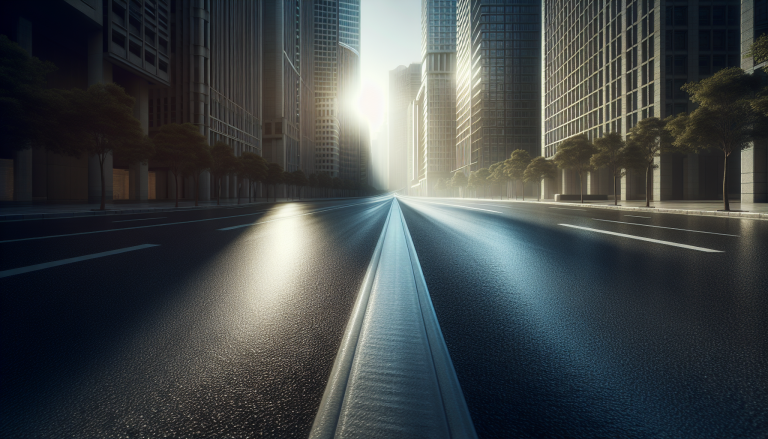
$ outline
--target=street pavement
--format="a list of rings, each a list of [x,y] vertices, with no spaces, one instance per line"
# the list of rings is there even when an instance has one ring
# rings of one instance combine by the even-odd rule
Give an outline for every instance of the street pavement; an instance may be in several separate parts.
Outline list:
[[[401,198],[403,209],[440,325],[479,437],[680,438],[768,438],[768,221],[583,209],[575,205],[558,206],[478,200],[469,201]]]
[[[308,437],[354,305],[390,208],[390,197],[254,205],[219,209],[0,223],[0,437]],[[479,437],[676,438],[768,438],[768,221],[581,208],[573,204],[504,203],[494,200],[398,198],[445,343]],[[374,344],[361,351],[376,357]]]

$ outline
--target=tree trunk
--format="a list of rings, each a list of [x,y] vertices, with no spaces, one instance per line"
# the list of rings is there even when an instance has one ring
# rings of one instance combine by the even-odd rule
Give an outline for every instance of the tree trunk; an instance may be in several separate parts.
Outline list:
[[[199,174],[197,178],[193,178],[194,185],[195,185],[194,189],[195,195],[195,204],[196,208],[198,206],[199,194]]]
[[[647,166],[646,173],[646,207],[650,207],[650,188],[651,190],[650,183],[650,177],[651,169],[651,164],[650,162]]]
[[[584,202],[583,193],[582,174],[583,173],[579,172],[579,182],[581,198],[581,203],[583,204]]]
[[[179,188],[178,177],[178,173],[176,172],[174,172],[175,190],[175,207],[178,208]]]
[[[525,183],[523,180],[522,185],[522,200],[525,201],[525,192],[524,194],[525,188]]]
[[[613,177],[614,187],[614,197],[615,205],[617,206],[618,199],[617,182],[617,176],[616,169],[614,169]]]
[[[724,211],[730,211],[730,208],[728,196],[727,175],[727,171],[728,153],[725,151],[724,156],[723,187],[723,191]]]
[[[220,205],[220,199],[221,185],[220,176],[215,176],[216,194],[217,201],[217,205]]]
[[[237,190],[237,204],[240,205],[241,191],[241,187],[242,183],[239,183],[236,190]]]
[[[104,158],[100,153],[98,157],[99,158],[100,168],[101,189],[100,206],[100,210],[105,210],[105,203],[106,199],[105,188],[104,163],[105,157]]]

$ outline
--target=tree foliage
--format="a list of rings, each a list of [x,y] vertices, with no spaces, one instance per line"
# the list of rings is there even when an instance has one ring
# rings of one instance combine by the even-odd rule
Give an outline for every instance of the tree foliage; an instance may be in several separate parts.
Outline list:
[[[673,152],[672,145],[672,137],[667,126],[668,119],[663,120],[655,117],[642,120],[630,130],[625,151],[625,167],[632,169],[644,169],[646,178],[646,206],[650,206],[650,198],[652,190],[651,185],[652,180],[651,176],[652,170],[659,167],[655,162],[655,158],[660,156],[662,153]]]
[[[557,167],[553,161],[545,159],[546,158],[540,156],[531,160],[524,172],[524,180],[530,182],[536,182],[540,183],[545,178],[553,179],[556,177]],[[538,198],[540,201],[540,191],[537,188]]]
[[[276,191],[277,185],[283,183],[284,177],[284,172],[282,166],[276,163],[268,163],[267,175],[265,181],[266,185],[272,186],[273,190],[274,201],[276,201]]]
[[[457,171],[451,179],[450,183],[451,187],[462,189],[461,188],[467,187],[468,183],[468,179],[466,175],[461,171]]]
[[[615,205],[618,203],[617,179],[622,177],[625,173],[625,167],[627,152],[626,147],[626,143],[620,134],[616,132],[609,132],[594,141],[596,151],[590,160],[591,164],[595,169],[605,167],[610,171],[613,178],[614,198]]]
[[[180,185],[180,178],[185,170],[194,175],[196,184],[200,173],[210,165],[207,140],[200,132],[198,127],[190,123],[180,124],[173,123],[163,125],[154,136],[155,152],[154,159],[164,163],[173,174],[176,187],[175,195],[176,207],[178,207],[178,197]],[[197,186],[195,192],[197,198]]]
[[[560,169],[572,169],[576,171],[579,177],[579,184],[582,204],[583,202],[583,175],[592,169],[590,161],[592,156],[596,151],[595,147],[586,135],[580,134],[566,139],[560,144],[553,160]]]
[[[755,39],[743,57],[748,58],[752,58],[755,64],[760,64],[768,61],[768,35],[764,34]],[[762,68],[768,73],[768,65],[767,65]]]
[[[530,154],[526,150],[518,149],[512,152],[509,159],[505,160],[504,164],[505,172],[510,180],[515,181],[515,196],[517,199],[517,187],[516,183],[523,180],[525,170],[531,160]]]
[[[215,190],[217,199],[217,204],[220,204],[221,186],[221,179],[225,176],[236,171],[237,167],[237,159],[234,154],[233,148],[223,141],[216,141],[211,149],[211,172],[214,178],[214,181],[217,186]]]
[[[259,155],[255,153],[246,151],[242,153],[239,159],[240,177],[247,179],[252,190],[256,182],[261,182],[266,178],[267,172],[267,162]],[[249,202],[250,200],[250,193],[253,191],[249,191]]]

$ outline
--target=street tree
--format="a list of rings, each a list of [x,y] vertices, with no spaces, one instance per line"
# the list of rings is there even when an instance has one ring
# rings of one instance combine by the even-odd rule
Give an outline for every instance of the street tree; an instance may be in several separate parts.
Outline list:
[[[672,143],[673,139],[667,127],[667,121],[654,117],[641,120],[638,124],[631,129],[627,141],[627,146],[624,159],[626,160],[625,167],[632,169],[644,169],[646,181],[646,207],[650,207],[650,198],[652,190],[652,170],[659,167],[655,162],[655,158],[664,153],[672,152]]]
[[[506,184],[509,180],[509,176],[504,172],[504,161],[495,163],[489,167],[490,174],[489,180],[493,181],[499,185],[500,199],[502,198],[502,187],[506,186]]]
[[[595,147],[585,134],[580,134],[566,139],[559,145],[558,150],[553,159],[559,168],[564,169],[572,169],[576,171],[579,177],[579,185],[581,197],[581,201],[583,204],[583,175],[592,169],[590,162],[591,157],[595,152]]]
[[[198,174],[203,170],[198,168],[205,159],[202,150],[208,149],[205,137],[200,133],[198,127],[190,123],[180,124],[173,123],[163,125],[154,136],[155,153],[153,159],[165,164],[174,177],[175,187],[175,206],[178,207],[180,180],[185,171]]]
[[[460,189],[459,190],[460,195],[463,199],[463,194],[461,190],[462,188],[466,188],[468,184],[468,180],[466,175],[461,171],[457,171],[451,179],[450,183],[451,187]]]
[[[483,197],[486,197],[486,187],[492,183],[492,178],[491,180],[492,174],[488,168],[482,168],[476,171],[477,175],[478,182],[480,186],[483,190]]]
[[[699,81],[685,84],[682,88],[698,106],[691,114],[680,115],[670,120],[669,130],[674,138],[674,146],[679,150],[685,152],[699,152],[703,150],[719,150],[723,155],[723,174],[722,178],[723,210],[730,210],[728,195],[728,160],[732,153],[748,148],[754,141],[765,137],[768,131],[766,115],[756,110],[753,102],[760,88],[760,79],[754,75],[746,74],[741,68],[728,68],[719,71],[712,76]]]
[[[505,161],[505,171],[509,179],[514,182],[515,190],[515,197],[517,200],[517,182],[524,180],[524,172],[531,160],[530,154],[526,150],[518,149],[512,152],[509,159]],[[524,199],[524,192],[525,186],[523,183],[523,201]]]
[[[333,177],[332,180],[332,187],[335,192],[334,191],[334,196],[337,196],[338,191],[339,191],[343,188],[343,184],[342,180],[338,177]]]
[[[264,180],[267,174],[267,162],[259,155],[255,153],[246,151],[242,153],[238,160],[239,160],[240,173],[241,177],[248,180],[249,184],[249,202],[251,202],[251,194],[255,192],[255,184]]]
[[[220,205],[221,185],[222,178],[234,172],[237,167],[237,159],[234,154],[233,148],[223,141],[216,141],[211,149],[211,156],[212,160],[210,169],[217,187],[215,188],[217,201],[217,205]]]
[[[298,198],[301,199],[302,197],[301,192],[303,188],[309,185],[309,180],[306,176],[303,171],[299,169],[293,172],[292,180],[294,183],[294,185],[298,187]]]
[[[626,143],[620,134],[615,132],[609,132],[594,141],[596,151],[590,161],[594,169],[605,167],[610,171],[613,177],[614,200],[614,204],[618,205],[618,199],[617,180],[625,174]]]
[[[448,187],[445,179],[441,178],[439,178],[436,183],[434,187],[434,188],[439,194],[439,190],[444,192]]]
[[[325,172],[320,172],[317,177],[318,179],[318,186],[323,189],[323,193],[325,197],[329,197],[329,192],[333,186],[333,181],[329,173]]]
[[[188,145],[189,152],[187,153],[186,162],[183,167],[182,174],[192,178],[194,187],[195,206],[199,206],[199,197],[200,177],[203,172],[210,169],[211,163],[211,156],[210,149],[204,136],[200,135],[198,141]]]
[[[540,188],[542,179],[552,179],[556,178],[557,167],[553,161],[545,159],[546,158],[540,156],[531,160],[531,161],[524,171],[524,180],[528,182],[537,182],[537,195],[539,202],[541,199]]]
[[[283,178],[282,182],[285,186],[286,192],[286,196],[293,200],[293,191],[294,187],[293,174],[287,171],[283,171]]]
[[[312,188],[311,192],[310,197],[314,197],[316,196],[315,191],[316,189],[319,185],[318,179],[318,175],[315,173],[311,173],[308,178],[308,183],[310,187],[311,188]]]
[[[284,176],[284,172],[282,166],[276,163],[268,163],[267,175],[265,180],[265,184],[272,187],[274,200],[276,203],[276,194],[277,186],[283,182]]]

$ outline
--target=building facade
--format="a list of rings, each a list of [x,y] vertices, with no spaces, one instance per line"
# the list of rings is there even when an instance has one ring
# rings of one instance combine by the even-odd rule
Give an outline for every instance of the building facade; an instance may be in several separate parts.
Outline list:
[[[541,102],[540,95],[541,73],[541,0],[526,0],[511,2],[500,2],[485,0],[458,0],[457,69],[457,112],[456,167],[466,172],[488,167],[494,163],[507,159],[513,150],[523,149],[533,156],[540,156]]]
[[[408,169],[409,157],[408,150],[407,111],[409,106],[415,98],[421,85],[421,64],[412,63],[408,67],[400,66],[389,72],[389,107],[388,111],[389,127],[389,176],[390,190],[399,190],[408,187],[410,181],[408,177],[409,173]]]
[[[456,162],[456,23],[457,4],[455,0],[422,0],[422,83],[419,93],[419,106],[421,131],[418,140],[418,146],[413,147],[419,157],[414,162],[413,174],[417,177],[411,183],[408,193],[416,193],[422,195],[431,195],[438,179],[450,177]]]
[[[546,0],[544,6],[544,112],[542,156],[553,157],[563,139],[582,133],[593,139],[611,131],[626,135],[639,120],[648,117],[665,117],[695,109],[680,87],[685,83],[702,79],[725,67],[740,66],[740,2],[732,0],[666,1],[636,0],[594,1]],[[723,159],[719,154],[703,153],[683,156],[670,154],[657,157],[658,168],[654,170],[651,198],[655,200],[684,199],[717,199],[721,196]],[[645,197],[644,173],[629,171],[622,180],[621,191],[617,196],[623,199],[640,199]],[[578,178],[572,172],[563,172],[553,184],[544,188],[544,196],[551,197],[556,193],[578,193]],[[584,182],[586,193],[614,195],[610,178],[605,170],[592,173]],[[729,173],[735,180],[728,185],[738,189],[739,157],[729,161]],[[729,197],[740,198],[737,192]]]

